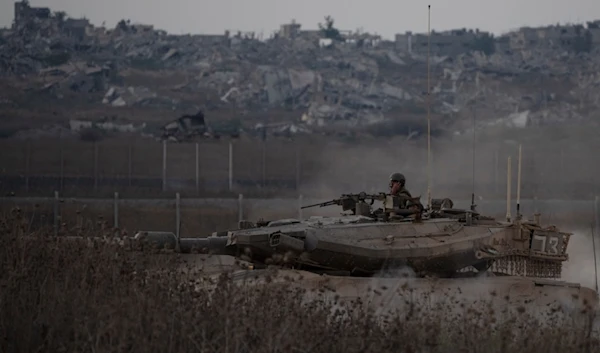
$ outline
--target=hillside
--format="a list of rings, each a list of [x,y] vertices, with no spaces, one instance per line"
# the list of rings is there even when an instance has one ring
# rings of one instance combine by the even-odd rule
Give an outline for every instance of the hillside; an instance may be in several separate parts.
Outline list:
[[[147,123],[143,130],[149,132],[182,115],[203,111],[208,125],[251,131],[259,123],[286,123],[276,129],[285,132],[327,131],[331,133],[366,132],[376,135],[416,134],[426,126],[427,56],[422,50],[408,50],[394,42],[373,40],[364,35],[359,41],[322,39],[326,32],[306,31],[294,36],[279,35],[264,41],[244,34],[216,36],[194,35],[172,35],[148,26],[131,25],[124,21],[113,29],[99,28],[67,18],[65,13],[43,15],[30,10],[9,30],[4,30],[0,39],[0,116],[3,136],[32,136],[32,132],[23,134],[23,129],[45,129],[44,134],[58,134],[57,124],[67,128],[70,119],[100,121]],[[535,126],[592,122],[599,112],[600,60],[597,43],[600,35],[591,25],[585,34],[574,38],[587,38],[588,46],[560,45],[538,33],[536,45],[519,47],[514,43],[520,34],[494,39],[491,47],[466,46],[463,52],[447,54],[437,48],[431,56],[431,118],[435,121],[434,133],[464,131],[475,113],[480,124],[504,124],[516,126]]]

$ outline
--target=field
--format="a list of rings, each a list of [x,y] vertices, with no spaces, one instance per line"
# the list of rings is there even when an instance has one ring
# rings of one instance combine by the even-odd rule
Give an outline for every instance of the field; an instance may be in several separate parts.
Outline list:
[[[291,272],[287,274],[267,270],[240,282],[236,273],[216,274],[193,264],[202,263],[205,259],[141,252],[130,252],[101,243],[91,247],[79,242],[62,242],[45,233],[30,233],[26,231],[27,220],[17,213],[0,220],[0,263],[2,274],[0,278],[0,351],[17,353],[37,351],[68,352],[185,352],[208,351],[231,352],[374,352],[389,351],[412,352],[594,352],[600,348],[594,329],[595,312],[587,293],[565,294],[558,305],[552,294],[530,302],[519,287],[487,287],[483,278],[478,292],[487,293],[488,301],[466,304],[468,285],[461,285],[464,294],[457,294],[443,289],[421,296],[417,285],[401,278],[390,278],[378,282],[367,279],[337,280],[333,276],[327,284]],[[541,293],[545,287],[535,287]]]
[[[160,142],[136,138],[113,138],[94,143],[71,139],[1,140],[0,190],[6,197],[0,199],[0,289],[0,352],[181,352],[204,351],[237,352],[369,352],[373,351],[432,352],[592,352],[600,350],[596,304],[594,251],[590,230],[599,211],[595,198],[600,193],[595,151],[596,131],[572,131],[567,128],[541,133],[515,131],[487,132],[478,137],[475,159],[475,199],[481,212],[503,218],[506,212],[507,158],[511,156],[511,214],[516,215],[518,140],[523,146],[521,209],[527,218],[539,210],[544,224],[554,224],[574,234],[564,272],[566,281],[580,283],[583,287],[486,278],[461,281],[410,278],[396,272],[374,279],[319,276],[301,271],[243,270],[233,258],[130,252],[101,243],[89,247],[77,242],[63,242],[64,236],[110,235],[116,233],[131,235],[140,230],[180,231],[181,236],[195,237],[236,226],[238,221],[340,214],[336,207],[299,210],[298,206],[327,200],[348,192],[384,192],[389,174],[398,170],[407,176],[409,191],[426,198],[427,158],[423,140],[347,138],[333,143],[323,135],[262,142],[244,137],[231,141],[203,141],[198,144],[167,144],[166,155]],[[433,197],[453,197],[456,207],[468,207],[473,189],[472,144],[468,136],[461,136],[433,141]]]

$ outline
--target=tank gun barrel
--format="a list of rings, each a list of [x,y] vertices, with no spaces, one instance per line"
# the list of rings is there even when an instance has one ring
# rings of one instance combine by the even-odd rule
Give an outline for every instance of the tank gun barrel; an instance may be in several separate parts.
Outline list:
[[[338,200],[340,199],[335,199],[325,202],[319,203],[303,206],[300,208],[303,209],[310,208],[319,206],[320,207],[324,207],[334,205],[338,205],[342,203]]]

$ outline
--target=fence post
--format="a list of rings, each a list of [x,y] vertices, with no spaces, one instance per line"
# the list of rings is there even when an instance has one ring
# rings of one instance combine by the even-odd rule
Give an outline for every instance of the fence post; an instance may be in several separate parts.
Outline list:
[[[128,186],[131,187],[132,183],[132,150],[133,148],[131,144],[129,144],[128,147]]]
[[[62,193],[64,190],[64,167],[65,163],[64,158],[64,151],[62,146],[61,144],[59,153],[60,155],[60,172],[59,189]]]
[[[507,222],[511,222],[511,200],[512,202],[511,195],[511,180],[512,176],[511,171],[511,158],[509,155],[507,162],[507,203],[506,208],[507,206],[506,216]]]
[[[598,269],[597,258],[596,237],[600,228],[599,216],[598,212],[600,211],[599,206],[599,197],[595,195],[594,204],[594,213],[595,223],[592,229],[592,235],[591,233],[592,241],[594,261],[595,272],[594,270],[595,278],[595,289],[598,293]]]
[[[176,198],[175,202],[176,208],[176,233],[177,243],[179,243],[180,235],[181,214],[180,213],[180,193],[176,193]]]
[[[266,187],[266,149],[267,149],[266,145],[266,141],[263,140],[262,145],[262,186],[263,188]]]
[[[296,165],[296,173],[295,177],[296,181],[296,190],[299,190],[300,186],[300,153],[299,148],[297,143],[296,145],[295,155]]]
[[[303,200],[303,196],[301,193],[298,198],[298,214],[299,220],[302,220],[303,216],[302,208]]]
[[[498,194],[499,190],[498,185],[499,177],[498,172],[499,174],[499,153],[497,148],[494,152],[494,189],[496,194]]]
[[[229,191],[232,191],[233,181],[232,183],[233,175],[233,144],[231,140],[229,143],[229,177],[228,175],[229,181]]]
[[[95,140],[93,144],[94,148],[93,154],[93,158],[94,184],[94,191],[97,191],[98,185],[98,144]]]
[[[238,220],[240,223],[243,219],[243,194],[239,194],[238,197]]]
[[[25,174],[25,191],[29,193],[29,179],[30,173],[31,145],[31,141],[28,141],[26,149]]]
[[[115,192],[114,195],[114,200],[113,209],[114,213],[113,217],[114,223],[114,228],[118,228],[119,226],[119,212],[118,210],[119,196],[118,192]]]
[[[595,197],[594,206],[595,228],[595,234],[600,234],[600,213],[599,215],[600,209],[600,200],[598,196]]]
[[[167,141],[163,139],[163,143],[162,164],[162,192],[166,191],[166,187],[167,159]]]
[[[54,235],[56,236],[58,235],[59,217],[59,192],[55,190],[54,195]]]
[[[199,192],[199,147],[199,143],[196,143],[195,146],[195,180],[196,192]]]

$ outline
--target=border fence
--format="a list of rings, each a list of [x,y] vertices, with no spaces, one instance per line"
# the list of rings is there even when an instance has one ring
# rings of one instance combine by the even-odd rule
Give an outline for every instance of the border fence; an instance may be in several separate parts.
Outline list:
[[[57,190],[52,197],[0,198],[0,208],[5,212],[13,212],[17,209],[25,216],[30,230],[42,228],[53,229],[54,233],[60,233],[64,227],[92,229],[97,230],[115,228],[131,233],[142,230],[170,231],[187,237],[206,236],[214,231],[237,227],[240,220],[248,220],[290,218],[305,218],[313,216],[339,216],[341,211],[337,206],[301,209],[301,206],[328,201],[324,199],[308,198],[301,195],[295,198],[249,198],[240,193],[234,198],[183,198],[178,192],[168,199],[135,199],[123,198],[116,192],[111,199],[69,198],[62,197]],[[541,213],[542,224],[560,224],[575,225],[578,230],[589,230],[595,224],[597,234],[600,230],[600,199],[597,195],[593,200],[552,200],[524,199],[520,200],[520,209],[525,219],[531,219],[534,213]],[[507,200],[487,200],[477,203],[477,211],[503,220],[507,212]],[[453,200],[456,208],[469,208],[471,200]],[[516,203],[513,198],[510,205],[510,212],[513,219],[516,215]]]
[[[415,194],[425,195],[427,179],[427,150],[416,143],[373,142],[360,144],[311,141],[295,141],[272,140],[267,142],[242,140],[228,141],[204,141],[197,143],[173,143],[144,140],[110,140],[99,142],[54,139],[29,141],[0,140],[0,191],[5,195],[12,193],[19,195],[47,195],[55,189],[64,195],[108,197],[116,191],[128,197],[167,197],[174,192],[198,196],[226,195],[234,198],[239,192],[249,196],[286,195],[316,195],[363,191],[383,191],[387,186],[387,178],[392,172],[401,171],[407,176],[409,189]],[[468,197],[476,186],[476,194],[489,198],[505,198],[507,179],[507,158],[512,157],[511,185],[516,188],[518,153],[518,144],[484,140],[477,147],[474,160],[470,143],[436,142],[433,148],[433,191],[452,197]],[[521,196],[525,197],[593,199],[594,195],[600,194],[599,177],[600,169],[591,148],[584,148],[569,141],[559,144],[552,141],[543,144],[524,141],[523,148]],[[473,186],[473,161],[476,167],[475,182]]]

